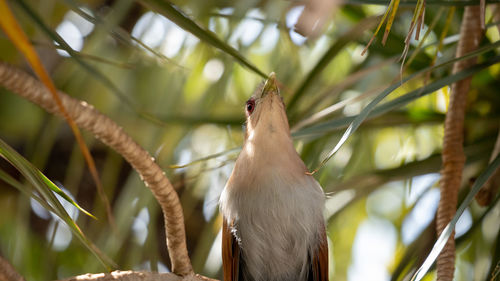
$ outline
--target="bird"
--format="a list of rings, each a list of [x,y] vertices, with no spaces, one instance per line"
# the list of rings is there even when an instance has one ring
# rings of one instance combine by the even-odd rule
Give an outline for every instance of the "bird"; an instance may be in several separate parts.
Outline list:
[[[265,82],[245,104],[246,119],[245,138],[242,149],[236,160],[233,170],[221,194],[219,202],[223,219],[222,226],[222,256],[224,281],[328,281],[328,245],[323,211],[325,202],[325,195],[320,185],[308,171],[304,163],[295,149],[291,135],[284,102],[279,92],[275,73],[271,73]]]

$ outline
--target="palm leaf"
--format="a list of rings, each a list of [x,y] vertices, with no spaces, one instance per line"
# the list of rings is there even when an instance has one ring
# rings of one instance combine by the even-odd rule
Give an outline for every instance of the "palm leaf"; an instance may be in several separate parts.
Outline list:
[[[0,179],[6,183],[14,187],[27,196],[32,198],[34,199],[41,205],[46,209],[54,213],[56,213],[56,212],[53,207],[37,195],[39,194],[34,193],[32,189],[21,183],[14,178],[3,170],[0,170]]]
[[[396,108],[402,107],[410,102],[423,96],[431,93],[443,87],[470,76],[490,66],[500,62],[500,55],[484,63],[479,64],[454,74],[438,80],[426,86],[420,88],[404,95],[373,110],[378,103],[394,90],[400,86],[398,85],[394,85],[390,87],[385,91],[379,95],[362,110],[360,114],[356,116],[343,135],[340,140],[334,148],[328,155],[312,173],[314,173],[326,163],[340,148],[368,116],[373,112],[372,116],[376,116],[384,113]],[[424,72],[424,69],[412,75],[404,80],[405,82],[413,78],[413,76]],[[451,62],[446,62],[445,64],[439,65],[442,66]]]
[[[349,124],[349,126],[339,142],[323,161],[323,164],[331,158],[366,118],[377,116],[394,109],[399,108],[420,97],[431,93],[443,87],[451,84],[456,81],[460,80],[499,62],[500,57],[493,58],[483,63],[474,66],[457,73],[437,80],[429,84],[375,108],[376,105],[380,102],[388,95],[396,89],[408,81],[437,68],[447,66],[456,62],[476,56],[500,46],[500,40],[481,48],[462,57],[451,59],[438,65],[425,68],[403,79],[401,83],[397,83],[390,86],[377,96],[356,116],[346,117],[321,123],[314,126],[302,129],[296,132],[294,136],[302,136],[310,134],[325,133],[339,128]]]
[[[0,138],[0,156],[13,165],[28,181],[35,189],[31,191],[16,182],[4,172],[0,173],[0,177],[8,183],[19,189],[24,193],[29,195],[38,201],[42,200],[41,205],[53,212],[67,224],[75,236],[79,238],[82,243],[93,253],[106,268],[115,267],[114,262],[106,256],[87,238],[73,219],[68,214],[54,193],[60,196],[85,214],[93,218],[96,218],[81,207],[57,186],[53,183],[41,172],[28,161],[2,140]],[[35,195],[34,191],[36,190],[39,195]]]

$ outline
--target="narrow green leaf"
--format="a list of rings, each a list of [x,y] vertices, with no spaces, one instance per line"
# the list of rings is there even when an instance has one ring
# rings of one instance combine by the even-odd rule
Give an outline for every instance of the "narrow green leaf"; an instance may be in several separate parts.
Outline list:
[[[346,85],[350,85],[354,82],[358,81],[373,71],[386,64],[396,60],[399,56],[395,56],[380,63],[375,66],[369,67],[354,73],[341,82],[336,84],[323,92],[322,94],[318,95],[308,108],[300,113],[301,116],[311,116],[304,120],[297,122],[292,131],[296,131],[301,128],[316,122],[310,122],[313,116],[325,110],[326,108],[319,112],[312,114],[311,110],[320,103],[328,96],[339,93],[340,90],[344,89]],[[405,64],[409,65],[415,58],[419,54],[420,50],[424,50],[431,46],[452,44],[458,42],[458,34],[449,36],[443,39],[443,41],[437,41],[424,45],[424,41],[432,31],[437,23],[439,18],[444,10],[442,7],[435,16],[435,20],[430,24],[425,34],[417,47],[413,50],[409,51],[410,57]],[[487,28],[496,27],[500,22],[496,23],[490,23],[486,25]],[[315,121],[325,117],[324,115],[320,118],[315,118]],[[341,101],[337,103],[338,105],[344,101]],[[303,118],[296,118],[299,120]],[[296,127],[300,124],[299,128]]]
[[[48,188],[59,195],[68,202],[77,208],[85,214],[95,219],[95,216],[94,216],[80,206],[73,200],[63,191],[56,185],[52,182],[36,168],[30,163],[4,142],[0,138],[0,156],[6,160],[10,163],[32,182],[42,183],[42,186],[37,186],[37,188],[43,187]]]
[[[382,42],[383,45],[385,45],[387,38],[389,34],[397,12],[399,6],[400,0],[393,0],[394,2],[394,4],[391,0],[392,6],[390,16],[388,19],[385,30]]]
[[[391,9],[394,5],[395,0],[391,0],[388,6],[379,23],[375,31],[374,31],[372,36],[361,53],[361,55],[364,55],[373,42],[381,28],[386,19],[389,14],[391,10]]]
[[[358,115],[354,116],[346,117],[324,122],[310,127],[304,128],[296,132],[293,136],[303,136],[320,133],[324,134],[345,126],[351,123],[339,142],[322,163],[329,160],[367,117],[373,117],[378,116],[393,109],[401,107],[418,98],[424,95],[429,94],[440,88],[462,79],[490,66],[499,62],[500,57],[498,56],[487,61],[481,64],[475,65],[458,73],[442,78],[393,100],[375,108],[375,106],[393,91],[408,81],[434,69],[450,65],[458,61],[477,56],[485,52],[496,48],[500,46],[500,41],[497,41],[467,54],[459,58],[454,58],[435,66],[431,66],[423,69],[407,77],[400,82],[393,84],[387,88],[372,100]]]
[[[439,89],[445,86],[450,85],[454,83],[472,75],[482,70],[500,62],[500,56],[497,56],[483,63],[475,65],[457,73],[438,80],[428,85],[415,90],[382,105],[376,108],[373,112],[372,116],[377,116],[387,112],[403,106],[425,95],[430,94]]]
[[[211,45],[232,56],[236,61],[253,71],[257,74],[264,78],[268,76],[250,62],[241,54],[235,49],[221,40],[212,32],[203,28],[184,14],[181,10],[168,1],[158,0],[140,0],[146,5],[156,12],[162,14],[180,27],[186,31],[191,33],[202,41]]]
[[[103,254],[92,242],[88,240],[74,220],[70,217],[54,193],[56,193],[64,199],[84,213],[94,218],[96,218],[82,208],[58,187],[53,183],[28,161],[2,140],[0,138],[0,156],[13,165],[28,181],[35,189],[39,193],[40,197],[46,204],[42,203],[42,206],[51,205],[47,209],[53,212],[67,224],[72,231],[82,242],[99,260],[107,269],[109,269],[116,266],[114,262],[108,257]],[[0,177],[16,187],[20,187],[20,186],[1,173],[0,172]],[[27,193],[27,189],[22,189],[23,193]],[[36,199],[39,196],[32,196]]]
[[[93,215],[81,207],[62,190],[45,176],[44,174],[37,170],[38,174],[38,175],[43,182],[54,192],[60,196],[65,200],[73,205],[81,211],[88,216],[92,217],[92,218],[97,220],[97,218]]]
[[[41,199],[38,195],[33,192],[33,189],[28,187],[28,186],[21,183],[15,179],[3,170],[0,170],[0,179],[6,183],[14,187],[24,194],[29,197],[31,197],[37,201],[41,205],[48,210],[54,213],[55,213],[55,210],[48,203]]]
[[[377,110],[373,110],[376,105],[390,93],[400,85],[394,85],[390,87],[385,91],[379,95],[362,110],[360,114],[356,116],[343,135],[340,140],[334,148],[328,155],[312,173],[314,173],[324,165],[340,148],[361,124],[373,111],[372,116],[377,116],[384,113],[407,104],[411,101],[433,92],[445,86],[450,85],[455,82],[459,81],[476,73],[483,69],[500,62],[500,56],[494,57],[496,58],[491,59],[484,63],[473,66],[457,73],[438,80],[426,86],[420,88],[402,96],[377,108]],[[404,82],[408,81],[413,75],[405,79]]]
[[[472,186],[470,191],[464,200],[460,205],[456,213],[450,222],[445,228],[435,243],[431,251],[422,265],[413,276],[411,280],[414,281],[418,281],[422,279],[435,261],[453,232],[453,231],[458,220],[465,210],[469,205],[474,198],[474,197],[480,189],[483,186],[493,173],[500,165],[500,154],[486,168],[479,176]]]

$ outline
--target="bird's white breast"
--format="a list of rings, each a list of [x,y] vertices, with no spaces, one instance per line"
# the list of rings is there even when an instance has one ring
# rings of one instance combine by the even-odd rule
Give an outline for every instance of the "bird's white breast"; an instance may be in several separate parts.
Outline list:
[[[309,253],[317,248],[324,226],[323,216],[324,194],[315,179],[302,173],[296,173],[280,166],[274,166],[270,163],[268,167],[248,167],[247,182],[239,180],[229,181],[221,196],[220,204],[222,213],[229,223],[234,221],[235,227],[234,232],[240,244],[247,274],[251,275],[251,279],[257,281],[300,280],[300,276],[306,274]]]

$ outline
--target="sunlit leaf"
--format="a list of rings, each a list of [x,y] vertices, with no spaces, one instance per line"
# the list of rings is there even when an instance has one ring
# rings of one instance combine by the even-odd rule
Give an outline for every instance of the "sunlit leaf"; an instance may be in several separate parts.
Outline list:
[[[48,203],[41,198],[35,193],[34,194],[33,189],[21,183],[4,171],[0,169],[0,179],[6,183],[14,187],[24,194],[25,195],[34,199],[41,205],[46,209],[54,213],[57,212]],[[82,211],[86,211],[84,210],[82,209]],[[93,217],[91,214],[89,215]]]
[[[296,136],[304,136],[310,134],[322,133],[323,134],[350,124],[348,128],[339,142],[324,161],[328,161],[338,150],[366,118],[377,116],[394,109],[401,107],[418,98],[424,95],[429,94],[442,87],[453,83],[497,63],[500,57],[496,57],[481,64],[476,65],[458,73],[439,79],[428,85],[420,88],[375,108],[376,105],[392,92],[406,82],[427,72],[437,68],[447,66],[459,61],[473,57],[500,46],[500,41],[483,47],[462,57],[452,59],[435,66],[425,68],[403,79],[401,83],[397,83],[390,86],[378,95],[356,116],[345,117],[325,122],[309,127],[301,129],[294,134]]]
[[[391,0],[391,1],[380,21],[378,26],[377,27],[368,43],[366,45],[361,54],[362,55],[364,55],[376,37],[386,19],[390,12],[392,7],[394,6],[394,2],[397,0]]]
[[[390,15],[387,21],[387,22],[383,38],[382,40],[382,44],[385,45],[387,39],[391,29],[393,23],[399,6],[400,0],[393,0],[394,2],[392,5]],[[376,34],[372,35],[375,36],[376,36]],[[366,50],[366,49],[368,46],[364,49]]]
[[[340,148],[370,114],[373,110],[373,116],[376,116],[396,108],[403,106],[416,99],[424,95],[429,94],[447,85],[450,85],[455,82],[461,80],[490,66],[500,62],[500,55],[484,63],[476,65],[454,74],[438,80],[425,86],[406,94],[396,99],[381,106],[374,110],[375,106],[389,94],[400,86],[399,84],[392,85],[387,89],[372,100],[355,118],[349,126],[335,147],[330,152],[328,155],[312,173],[314,173],[326,163]],[[404,79],[403,83],[411,79],[415,76],[424,73],[428,69],[424,69]],[[449,64],[451,61],[439,65],[439,67]]]
[[[108,268],[115,267],[114,262],[98,250],[96,246],[91,243],[86,237],[73,219],[68,214],[60,202],[54,194],[55,193],[59,195],[64,199],[88,216],[95,217],[82,208],[56,185],[53,183],[28,161],[20,155],[12,148],[2,140],[0,138],[0,156],[13,165],[26,179],[35,189],[38,193],[39,197],[30,192],[16,183],[7,176],[0,174],[2,179],[16,187],[20,188],[25,193],[30,193],[33,198],[39,198],[47,203],[42,203],[42,206],[50,205],[49,211],[52,211],[68,225],[72,231],[93,254]]]
[[[56,185],[51,181],[37,169],[2,140],[0,138],[0,156],[6,160],[10,163],[24,175],[33,185],[40,184],[35,187],[40,191],[40,189],[46,190],[47,188],[61,196],[65,200],[77,208],[85,214],[95,219],[97,219],[87,211],[82,208]]]

